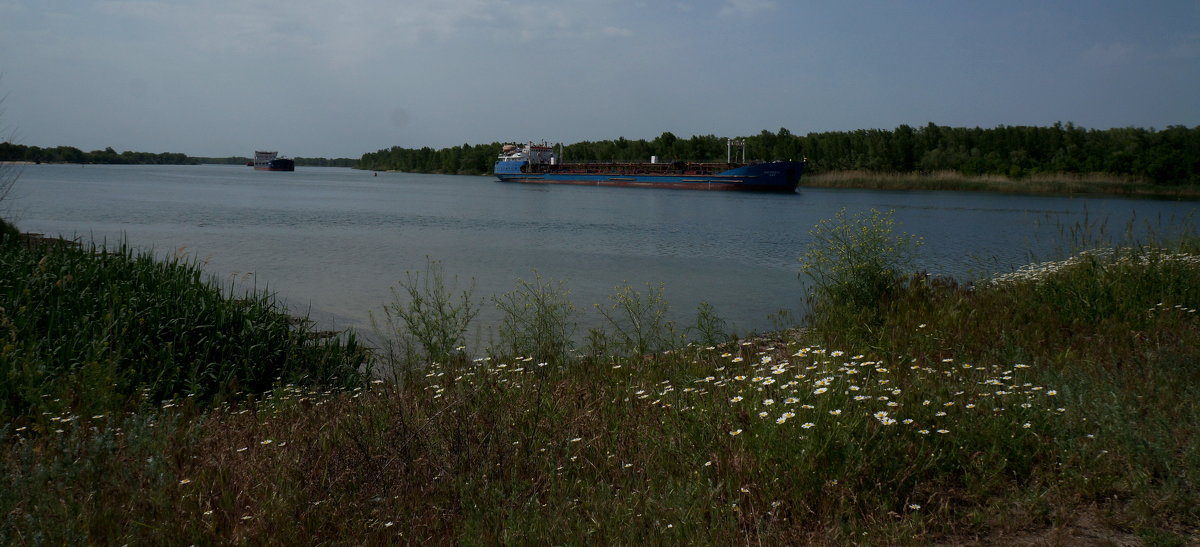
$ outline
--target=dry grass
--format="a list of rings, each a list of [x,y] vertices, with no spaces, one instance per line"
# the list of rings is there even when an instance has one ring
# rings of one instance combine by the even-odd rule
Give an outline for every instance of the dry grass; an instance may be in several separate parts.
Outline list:
[[[1140,179],[1101,173],[1042,173],[1016,179],[1000,175],[966,175],[953,171],[941,171],[929,173],[880,173],[864,171],[837,171],[805,175],[801,180],[800,186],[826,188],[857,188],[899,190],[979,191],[1005,193],[1052,194],[1091,194],[1180,199],[1200,199],[1200,188],[1193,186],[1165,186],[1152,184]]]

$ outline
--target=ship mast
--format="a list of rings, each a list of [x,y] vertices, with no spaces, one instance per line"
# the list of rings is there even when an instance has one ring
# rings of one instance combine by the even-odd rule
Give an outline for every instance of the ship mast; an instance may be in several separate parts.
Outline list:
[[[734,159],[736,159],[736,155],[733,154],[733,148],[738,147],[741,152],[741,162],[745,164],[745,142],[742,140],[727,139],[727,163],[732,164]]]

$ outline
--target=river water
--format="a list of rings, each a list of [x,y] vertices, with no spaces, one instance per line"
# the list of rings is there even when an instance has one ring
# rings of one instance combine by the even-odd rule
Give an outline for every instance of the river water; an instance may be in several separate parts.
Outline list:
[[[593,305],[604,304],[620,285],[663,284],[675,320],[690,325],[697,305],[705,300],[740,333],[777,328],[776,311],[803,314],[806,287],[796,273],[813,225],[844,207],[851,214],[871,209],[894,210],[899,230],[924,237],[920,265],[930,272],[968,279],[1013,269],[1030,261],[1057,258],[1071,243],[1063,233],[1083,224],[1119,233],[1131,219],[1138,232],[1167,233],[1182,226],[1194,226],[1197,203],[1095,197],[1050,197],[947,192],[804,189],[793,195],[506,184],[489,177],[380,173],[339,168],[299,168],[293,173],[256,171],[244,166],[122,166],[26,165],[0,212],[26,231],[111,242],[121,241],[162,254],[183,253],[200,261],[223,286],[252,287],[277,293],[294,313],[308,313],[324,327],[368,329],[368,314],[378,312],[406,271],[423,271],[427,259],[440,260],[449,282],[457,278],[461,290],[473,283],[473,296],[485,297],[513,290],[517,279],[564,280],[579,311],[580,330],[601,324]],[[486,333],[500,314],[484,304],[475,333]]]

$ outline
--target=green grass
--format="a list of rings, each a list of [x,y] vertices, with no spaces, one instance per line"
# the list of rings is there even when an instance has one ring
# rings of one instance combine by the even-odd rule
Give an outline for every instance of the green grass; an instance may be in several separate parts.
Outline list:
[[[682,344],[663,351],[638,333],[675,332],[675,325],[649,324],[665,304],[655,292],[618,291],[612,302],[614,333],[603,333],[623,355],[574,351],[554,322],[571,320],[561,284],[536,279],[493,301],[526,319],[509,323],[513,339],[430,364],[408,360],[396,364],[396,380],[346,390],[329,382],[278,382],[260,397],[208,403],[182,393],[161,403],[90,416],[64,408],[27,425],[19,419],[1,427],[0,543],[556,543],[791,544],[1066,543],[1102,538],[1114,543],[1195,544],[1200,504],[1200,409],[1200,275],[1196,239],[1155,246],[1115,247],[973,286],[920,276],[885,284],[867,311],[817,306],[817,312],[870,319],[859,323],[813,316],[812,326],[724,343]],[[459,301],[438,282],[409,281],[416,292],[451,295],[445,318],[431,313],[424,328],[455,321],[470,295]],[[708,309],[689,332],[714,333],[719,322]],[[535,356],[512,355],[511,348],[525,348]]]
[[[314,341],[308,323],[297,324],[268,295],[229,287],[225,292],[204,279],[199,265],[176,258],[161,261],[148,253],[136,253],[123,244],[114,249],[53,244],[35,247],[17,243],[0,248],[0,383],[0,419],[12,420],[44,413],[103,414],[182,395],[203,400],[268,390],[280,380],[349,385],[361,384],[366,377],[366,356],[352,335]]]

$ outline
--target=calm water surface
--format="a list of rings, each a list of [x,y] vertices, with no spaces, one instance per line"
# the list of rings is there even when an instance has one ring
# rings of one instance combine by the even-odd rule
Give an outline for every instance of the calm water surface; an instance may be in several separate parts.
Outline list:
[[[1059,231],[1084,222],[1118,231],[1131,219],[1160,233],[1194,222],[1197,202],[997,195],[966,193],[804,189],[791,195],[503,184],[493,178],[381,173],[335,168],[299,168],[295,173],[261,172],[241,166],[88,166],[26,165],[5,206],[22,230],[111,242],[126,238],[133,246],[161,253],[184,252],[205,262],[208,271],[223,282],[274,291],[296,312],[308,312],[328,328],[368,328],[368,312],[378,312],[406,271],[422,271],[427,257],[441,261],[449,277],[458,276],[461,289],[474,280],[475,296],[498,295],[513,289],[517,278],[566,279],[584,328],[599,324],[592,305],[606,302],[616,286],[663,282],[676,319],[690,324],[698,302],[707,301],[742,333],[776,327],[769,316],[780,309],[803,313],[805,287],[796,272],[812,226],[844,206],[851,214],[869,209],[894,210],[901,231],[923,236],[922,265],[931,272],[968,278],[1012,269],[1033,259],[1055,258],[1064,245]],[[486,304],[480,317],[482,333],[497,320],[496,312]]]

